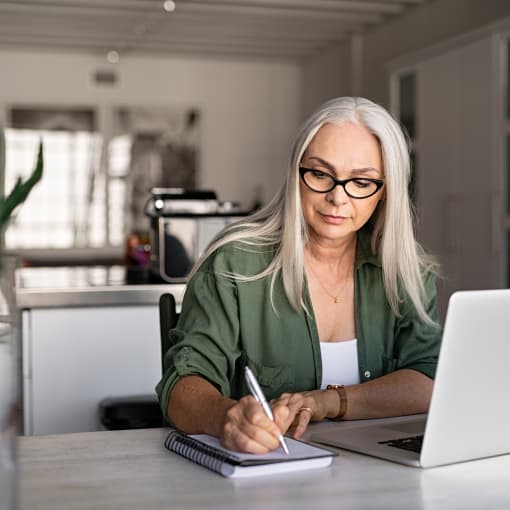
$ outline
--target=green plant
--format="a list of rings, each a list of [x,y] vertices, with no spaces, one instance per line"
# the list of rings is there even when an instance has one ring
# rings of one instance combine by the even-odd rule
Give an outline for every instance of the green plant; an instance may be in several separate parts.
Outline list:
[[[12,212],[18,205],[24,201],[37,182],[41,179],[43,171],[43,147],[41,141],[39,145],[37,160],[35,168],[30,177],[24,182],[19,177],[14,187],[8,196],[0,195],[0,235]],[[0,179],[3,179],[5,174],[5,138],[3,130],[0,129]]]

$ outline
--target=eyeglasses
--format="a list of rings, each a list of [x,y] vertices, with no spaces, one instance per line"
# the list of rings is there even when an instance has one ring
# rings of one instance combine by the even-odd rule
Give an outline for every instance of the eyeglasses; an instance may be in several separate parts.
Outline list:
[[[342,180],[338,180],[328,173],[318,170],[301,167],[299,169],[300,176],[305,185],[312,191],[320,193],[327,193],[333,190],[338,185],[342,186],[346,194],[350,197],[356,199],[360,199],[367,198],[373,195],[384,185],[384,181],[378,179],[368,178],[358,178],[358,177]]]

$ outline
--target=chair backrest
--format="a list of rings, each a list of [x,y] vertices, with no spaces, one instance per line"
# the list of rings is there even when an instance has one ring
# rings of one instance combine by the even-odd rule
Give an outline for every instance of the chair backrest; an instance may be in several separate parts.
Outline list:
[[[179,315],[176,310],[176,304],[174,296],[169,293],[165,293],[160,296],[159,301],[160,336],[161,344],[161,356],[162,374],[164,370],[163,360],[166,353],[170,347],[170,340],[169,333],[172,328],[174,328],[177,322]]]

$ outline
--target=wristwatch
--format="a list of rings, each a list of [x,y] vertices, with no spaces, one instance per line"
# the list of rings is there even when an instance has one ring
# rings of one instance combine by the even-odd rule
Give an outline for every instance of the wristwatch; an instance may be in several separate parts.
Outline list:
[[[344,385],[332,384],[328,384],[326,390],[333,390],[337,391],[340,399],[340,405],[339,412],[337,416],[331,419],[335,421],[341,420],[346,413],[348,404],[346,391]]]

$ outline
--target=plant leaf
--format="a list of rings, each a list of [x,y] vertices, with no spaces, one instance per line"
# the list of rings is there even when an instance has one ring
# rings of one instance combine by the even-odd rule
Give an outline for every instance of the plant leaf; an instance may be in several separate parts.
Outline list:
[[[5,173],[5,146],[6,144],[5,139],[5,135],[3,129],[0,129],[0,178],[4,179]],[[3,193],[2,193],[0,198],[3,198]],[[1,190],[2,186],[0,186]]]
[[[42,141],[40,141],[39,146],[36,166],[27,181],[23,182],[19,178],[10,194],[5,198],[0,199],[0,225],[2,225],[9,217],[12,212],[20,203],[24,201],[34,186],[42,177],[44,162]],[[4,151],[0,151],[4,155]]]

